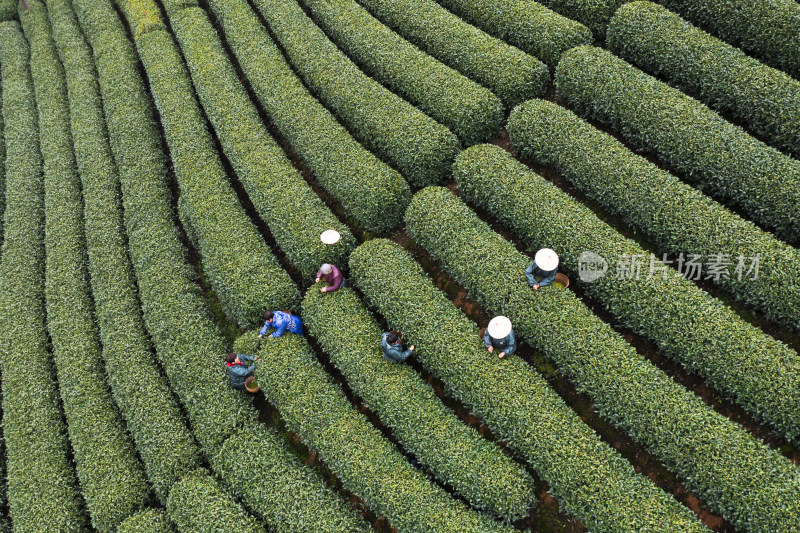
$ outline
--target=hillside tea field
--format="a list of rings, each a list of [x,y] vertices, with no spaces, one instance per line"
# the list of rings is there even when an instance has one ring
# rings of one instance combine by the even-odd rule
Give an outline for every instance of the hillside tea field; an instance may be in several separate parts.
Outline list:
[[[0,0],[0,533],[336,533],[691,532],[800,533],[800,3],[795,0],[131,0]],[[495,315],[510,319],[516,343],[490,351]],[[537,255],[542,248],[556,251],[558,277],[552,284]],[[383,355],[396,332],[411,356],[399,363]],[[255,393],[234,387],[233,375],[250,365]],[[302,318],[282,334],[286,313]]]

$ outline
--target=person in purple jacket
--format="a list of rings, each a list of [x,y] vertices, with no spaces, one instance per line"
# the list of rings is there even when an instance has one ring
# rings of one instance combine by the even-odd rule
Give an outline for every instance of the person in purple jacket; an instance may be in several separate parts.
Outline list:
[[[339,289],[340,287],[345,286],[345,281],[339,269],[334,265],[326,263],[322,265],[316,275],[315,283],[318,283],[323,280],[329,284],[328,286],[320,289],[320,292],[333,292]]]

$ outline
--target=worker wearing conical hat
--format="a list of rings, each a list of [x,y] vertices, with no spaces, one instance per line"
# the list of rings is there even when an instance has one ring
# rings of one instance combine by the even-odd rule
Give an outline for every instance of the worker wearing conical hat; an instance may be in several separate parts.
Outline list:
[[[555,280],[559,259],[557,254],[551,249],[547,248],[542,248],[535,254],[534,259],[528,267],[525,272],[526,277],[530,286],[535,290],[550,284]],[[541,279],[538,282],[537,277]]]
[[[499,358],[503,358],[507,355],[513,354],[516,349],[516,341],[511,322],[506,316],[497,316],[491,320],[484,334],[484,344],[490,354],[497,350]]]

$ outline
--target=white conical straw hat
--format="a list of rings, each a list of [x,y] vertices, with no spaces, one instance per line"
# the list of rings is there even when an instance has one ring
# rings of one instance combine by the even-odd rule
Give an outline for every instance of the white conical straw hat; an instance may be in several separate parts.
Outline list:
[[[551,249],[547,248],[543,248],[536,252],[534,259],[539,268],[545,271],[550,271],[556,269],[559,263],[558,255]]]
[[[337,243],[340,239],[340,235],[338,231],[334,230],[325,230],[320,236],[321,241],[326,244],[333,244]]]
[[[496,339],[502,339],[508,336],[512,329],[512,325],[510,319],[504,316],[495,316],[489,323],[487,330],[490,336]]]

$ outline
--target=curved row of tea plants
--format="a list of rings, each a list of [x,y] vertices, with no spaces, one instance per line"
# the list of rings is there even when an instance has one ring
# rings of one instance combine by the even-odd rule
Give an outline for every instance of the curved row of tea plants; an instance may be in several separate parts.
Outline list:
[[[796,157],[800,156],[800,82],[781,71],[768,67],[733,47],[697,28],[660,6],[651,2],[632,2],[621,7],[610,22],[607,34],[607,44],[612,51],[638,67],[669,82],[717,110],[730,113],[737,118],[746,122],[751,129],[772,145]]]
[[[249,98],[204,11],[199,8],[189,8],[170,15],[171,26],[181,48],[198,97],[221,143],[222,147],[261,218],[267,223],[278,246],[306,279],[312,279],[322,263],[344,264],[355,244],[355,239],[347,226],[336,218],[289,161],[281,148],[270,135]],[[333,228],[339,232],[341,240],[333,246],[320,241],[320,233]],[[259,283],[251,278],[247,284]]]
[[[162,509],[158,509],[148,508],[137,513],[126,519],[117,529],[117,533],[174,533],[174,529],[167,517],[166,512]]]
[[[265,533],[264,528],[208,474],[206,470],[201,468],[185,476],[170,492],[166,507],[170,517],[180,533],[223,531],[227,533]]]
[[[6,157],[4,131],[5,129],[1,111],[0,114],[0,258],[2,255],[2,246],[4,239],[4,223],[3,221],[5,209],[5,161]],[[0,90],[0,111],[2,108],[2,93]]]
[[[429,187],[416,194],[406,213],[407,230],[447,272],[489,310],[509,316],[519,336],[552,359],[577,388],[591,397],[597,412],[622,429],[659,459],[710,506],[737,527],[747,531],[790,531],[800,527],[800,470],[792,462],[751,435],[743,428],[710,408],[697,396],[680,385],[641,355],[607,324],[594,315],[572,292],[549,287],[534,292],[528,285],[523,272],[531,261],[478,218],[466,205],[445,188]],[[469,249],[481,250],[481,256],[465,254]]]
[[[239,431],[226,440],[216,456],[211,458],[211,464],[231,492],[247,504],[248,508],[266,523],[273,531],[296,533],[304,533],[309,531],[333,533],[366,533],[372,529],[340,496],[332,491],[315,471],[300,462],[297,456],[285,446],[270,428],[253,426]]]
[[[743,320],[729,308],[659,261],[655,261],[652,274],[644,271],[639,279],[613,274],[614,261],[620,258],[638,258],[643,262],[642,271],[648,270],[650,254],[634,241],[626,238],[602,221],[589,209],[517,161],[507,152],[496,146],[480,145],[460,153],[454,165],[454,177],[466,199],[484,209],[514,231],[533,252],[543,246],[556,250],[561,259],[560,265],[576,278],[579,273],[579,258],[583,252],[590,251],[609,261],[612,268],[607,275],[580,285],[588,294],[596,298],[629,327],[655,341],[661,349],[677,359],[691,371],[700,374],[713,386],[744,407],[754,416],[778,429],[787,439],[797,441],[800,436],[800,360],[796,352]]]
[[[14,20],[18,18],[18,8],[19,2],[16,0],[0,0],[0,22]]]
[[[659,3],[697,25],[751,54],[768,64],[785,71],[796,79],[800,79],[800,5],[794,0],[726,0],[659,0]]]
[[[2,68],[2,100],[6,149],[6,201],[3,252],[0,262],[0,358],[2,365],[2,388],[3,434],[6,446],[7,488],[9,515],[17,532],[86,531],[86,523],[75,473],[70,463],[68,442],[47,347],[44,295],[44,193],[33,84],[28,66],[30,51],[17,21],[0,22],[0,64]]]
[[[179,204],[182,218],[187,224],[202,257],[204,268],[228,315],[241,325],[255,325],[265,309],[295,309],[299,302],[299,294],[290,277],[282,268],[239,202],[225,172],[194,95],[189,77],[172,37],[166,31],[158,29],[141,35],[134,41],[147,74],[152,94],[160,116],[180,190]]]
[[[501,99],[509,110],[522,101],[543,95],[547,89],[550,81],[549,69],[541,61],[467,23],[443,8],[433,0],[359,0],[360,4],[370,11],[372,15],[432,56],[491,90]]]
[[[48,333],[52,341],[52,355],[56,368],[59,389],[77,474],[93,527],[100,532],[113,532],[122,521],[145,505],[150,496],[143,469],[110,392],[103,367],[99,335],[96,326],[85,258],[86,249],[83,227],[83,204],[72,143],[64,72],[57,56],[44,4],[38,1],[30,3],[30,10],[21,10],[20,20],[30,47],[30,65],[37,106],[41,154],[43,158],[45,205],[45,292]]]
[[[293,71],[247,2],[243,0],[210,0],[210,5],[225,33],[225,38],[260,102],[264,107],[271,121],[297,152],[320,184],[340,202],[349,216],[368,231],[385,232],[402,224],[402,216],[411,197],[410,188],[401,175],[363,147],[309,91]]]
[[[591,31],[582,24],[564,17],[532,0],[436,0],[442,5],[467,22],[508,43],[532,55],[546,63],[550,68],[554,68],[565,51],[577,46],[590,44],[593,40]]]
[[[166,166],[154,117],[137,66],[133,50],[126,38],[120,20],[108,0],[72,0],[79,20],[93,50],[112,150],[119,172],[129,252],[137,279],[145,324],[155,346],[157,356],[174,390],[185,408],[194,434],[206,455],[216,450],[223,441],[247,420],[254,417],[246,401],[226,384],[224,372],[219,368],[220,356],[227,351],[205,307],[199,287],[193,282],[195,275],[188,263],[174,222],[170,191],[166,179]],[[164,32],[152,31],[143,36]]]
[[[152,337],[159,360],[187,412],[194,433],[210,461],[243,428],[254,427],[256,414],[247,397],[230,387],[221,359],[226,350],[224,342],[209,313],[185,256],[173,218],[169,190],[162,176],[163,162],[159,146],[151,143],[158,139],[152,114],[136,66],[132,49],[114,10],[107,0],[72,0],[94,52],[113,153],[119,164],[126,227],[129,235],[129,249],[138,281],[146,325]],[[230,486],[247,487],[236,494],[241,498],[256,498],[249,480],[258,478],[267,491],[260,513],[270,527],[285,526],[284,517],[296,517],[292,528],[283,528],[279,531],[359,531],[360,520],[341,498],[328,489],[320,478],[295,458],[290,459],[284,443],[273,433],[265,432],[256,449],[270,459],[258,464],[262,470],[236,471],[223,477]],[[143,165],[123,165],[118,161],[128,157],[142,161]],[[130,5],[123,5],[123,11],[130,15]]]
[[[367,76],[330,41],[294,0],[253,0],[255,4],[291,63],[312,91],[344,124],[362,144],[395,168],[411,183],[420,186],[441,182],[449,174],[452,161],[461,147],[458,138],[444,126],[438,123],[407,102]]]
[[[430,280],[419,265],[394,242],[374,238],[356,249],[350,259],[351,274],[356,283],[391,326],[400,329],[407,340],[417,346],[417,357],[427,369],[443,381],[448,394],[458,399],[486,422],[497,437],[505,440],[535,468],[563,509],[595,531],[615,532],[656,531],[707,531],[692,513],[634,469],[623,457],[607,444],[571,410],[540,374],[517,356],[501,360],[486,352],[475,324],[468,320]]]
[[[176,400],[155,361],[143,322],[136,292],[136,282],[128,256],[117,170],[113,161],[106,132],[102,106],[90,50],[85,42],[68,0],[48,0],[47,7],[56,47],[65,70],[70,110],[71,131],[83,195],[85,232],[91,287],[100,333],[105,370],[116,402],[126,422],[155,494],[163,504],[171,487],[185,474],[197,466],[200,460],[199,449],[186,424]]]
[[[565,53],[555,72],[555,83],[558,93],[581,113],[610,126],[638,147],[651,149],[672,168],[702,189],[710,191],[736,204],[757,222],[771,228],[785,239],[800,241],[800,162],[791,158],[753,138],[740,128],[729,123],[702,104],[639,70],[605,50],[589,46],[576,48]]]
[[[536,503],[533,481],[524,469],[503,454],[499,447],[483,438],[473,429],[461,422],[410,366],[393,363],[383,357],[380,344],[382,330],[351,289],[342,288],[332,293],[322,293],[313,285],[306,294],[302,304],[304,322],[335,366],[340,370],[355,394],[389,427],[404,449],[411,453],[441,481],[461,494],[474,508],[485,509],[507,520],[523,518]]]
[[[358,413],[313,355],[307,342],[300,335],[286,334],[279,338],[269,338],[261,344],[260,353],[264,362],[254,370],[256,378],[267,399],[277,407],[290,430],[299,434],[305,443],[319,454],[320,458],[342,482],[344,487],[363,500],[368,507],[388,518],[392,525],[400,530],[418,531],[423,524],[426,531],[449,532],[477,532],[494,531],[510,533],[515,530],[466,507],[464,503],[453,498],[412,465],[362,414]]]
[[[526,158],[559,171],[581,190],[667,251],[675,254],[694,254],[707,258],[720,254],[731,263],[727,277],[711,277],[712,281],[730,292],[734,297],[763,312],[772,320],[800,330],[800,308],[796,305],[800,294],[800,281],[797,277],[800,252],[754,225],[642,157],[633,153],[610,135],[597,129],[562,107],[540,100],[532,100],[517,107],[509,117],[508,129],[512,146]],[[756,254],[760,254],[756,272],[747,272]],[[744,268],[736,275],[740,255],[744,260]]]
[[[486,141],[498,135],[504,118],[504,110],[501,100],[489,90],[440,62],[412,44],[379,21],[354,0],[300,0],[311,14],[318,26],[369,75],[451,130],[466,146]]]

